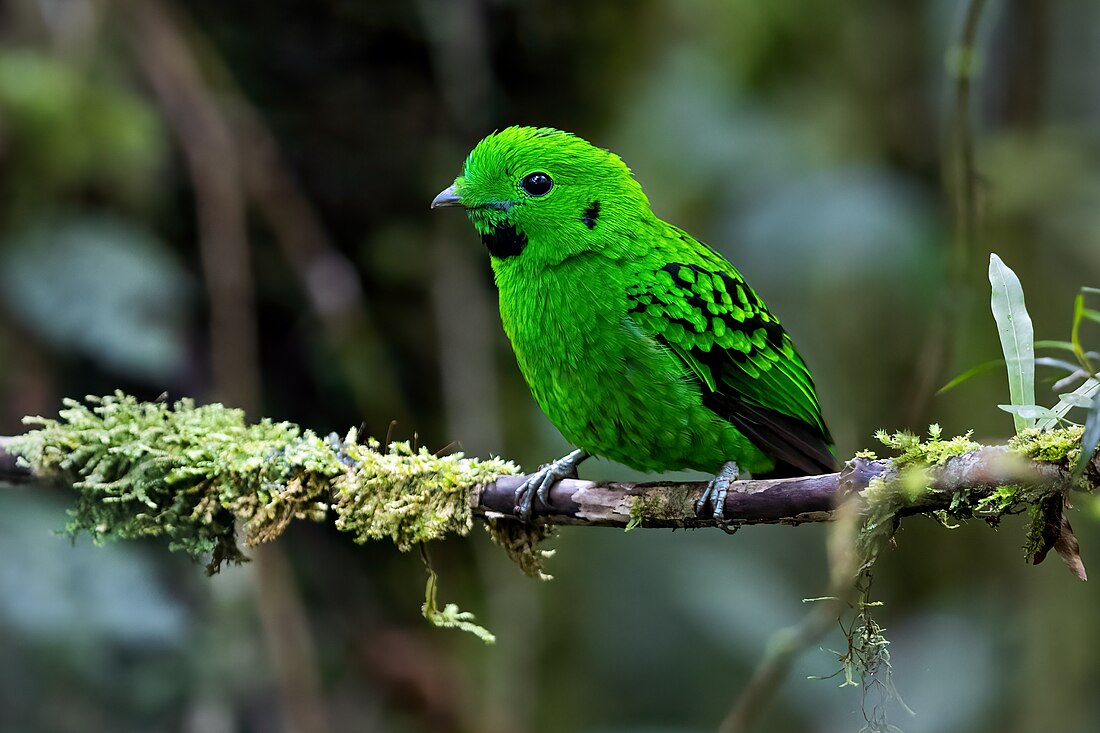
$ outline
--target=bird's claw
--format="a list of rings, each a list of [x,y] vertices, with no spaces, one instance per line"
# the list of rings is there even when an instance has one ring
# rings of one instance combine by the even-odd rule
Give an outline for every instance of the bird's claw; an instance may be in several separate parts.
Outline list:
[[[549,507],[549,492],[554,483],[565,478],[577,478],[577,465],[589,455],[580,450],[576,450],[568,455],[542,467],[537,471],[528,476],[515,491],[515,512],[525,521],[531,518],[534,500],[536,496],[542,501],[543,505]]]
[[[724,464],[718,473],[710,480],[704,493],[694,504],[695,515],[701,515],[709,502],[713,502],[713,518],[720,523],[724,521],[724,507],[730,484],[738,478],[738,468],[735,462],[730,461]]]

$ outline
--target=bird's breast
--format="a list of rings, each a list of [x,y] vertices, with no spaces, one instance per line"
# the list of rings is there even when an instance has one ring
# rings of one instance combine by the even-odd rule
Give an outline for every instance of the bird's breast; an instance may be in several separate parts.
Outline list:
[[[670,461],[666,457],[681,455],[691,445],[690,407],[701,399],[684,377],[683,368],[667,350],[637,328],[627,313],[626,276],[598,268],[557,267],[519,277],[497,266],[502,321],[521,370],[538,404],[566,439],[584,450],[647,470],[683,463],[678,459]]]
[[[619,326],[627,310],[625,290],[596,263],[575,263],[567,261],[555,267],[534,269],[496,267],[503,328],[511,341],[521,368],[530,382],[550,380],[559,381],[582,378],[600,360],[610,357],[622,347]]]

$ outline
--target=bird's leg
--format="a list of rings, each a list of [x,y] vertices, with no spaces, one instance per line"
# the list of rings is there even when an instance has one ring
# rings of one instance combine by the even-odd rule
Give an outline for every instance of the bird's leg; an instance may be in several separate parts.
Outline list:
[[[711,479],[704,494],[696,502],[694,508],[697,515],[705,509],[708,500],[713,502],[713,518],[720,522],[724,519],[724,505],[730,484],[737,479],[739,470],[736,462],[730,461],[724,464],[715,477]]]
[[[515,510],[525,520],[530,520],[534,498],[536,494],[545,506],[549,506],[549,490],[554,483],[563,478],[577,478],[577,466],[590,456],[585,451],[578,449],[563,457],[544,466],[537,471],[528,476],[515,492]]]

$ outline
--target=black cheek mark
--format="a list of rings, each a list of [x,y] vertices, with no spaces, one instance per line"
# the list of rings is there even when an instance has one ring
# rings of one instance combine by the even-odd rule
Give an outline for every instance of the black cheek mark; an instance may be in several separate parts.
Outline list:
[[[600,210],[600,200],[595,200],[588,206],[583,215],[581,220],[591,231],[596,225]]]
[[[516,229],[514,225],[505,225],[501,224],[494,228],[491,232],[482,234],[482,240],[492,257],[507,258],[519,255],[527,245],[527,237]]]

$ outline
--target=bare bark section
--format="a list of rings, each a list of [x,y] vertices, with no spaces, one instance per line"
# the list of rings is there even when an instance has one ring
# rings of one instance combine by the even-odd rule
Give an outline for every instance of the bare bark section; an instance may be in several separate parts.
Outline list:
[[[703,482],[649,483],[592,482],[577,480],[562,480],[551,489],[549,508],[536,501],[535,517],[548,523],[623,527],[630,523],[634,501],[646,502],[641,510],[633,513],[643,518],[642,527],[695,528],[718,525],[710,515],[696,516],[692,505],[706,487]],[[842,472],[809,477],[739,481],[732,484],[725,505],[725,522],[739,524],[796,524],[833,520],[836,507],[843,497],[864,491],[875,477],[890,481],[898,476],[893,461],[856,459],[850,461]],[[919,513],[949,508],[956,491],[967,489],[975,500],[1003,485],[1047,486],[1051,494],[1068,490],[1072,483],[1068,472],[1056,465],[1029,461],[1012,454],[1005,446],[992,446],[951,458],[931,471],[928,483],[930,489],[912,497],[900,514]],[[488,516],[513,516],[513,496],[523,477],[504,477],[483,489],[476,512]]]
[[[645,502],[647,519],[642,526],[671,528],[676,527],[693,528],[717,525],[711,516],[695,516],[693,504],[702,494],[706,486],[704,482],[658,482],[638,484],[619,482],[596,482],[566,479],[555,484],[550,491],[550,508],[536,500],[534,510],[535,517],[548,523],[623,527],[630,523],[632,505],[639,500]],[[871,462],[859,461],[857,467],[844,480],[839,473],[793,479],[749,480],[732,483],[726,499],[725,514],[727,521],[743,523],[782,523],[793,524],[831,520],[835,499],[842,482],[847,482],[857,491],[865,487],[870,478],[886,471]],[[476,512],[488,516],[513,516],[514,491],[524,479],[520,476],[507,476],[483,488]]]

